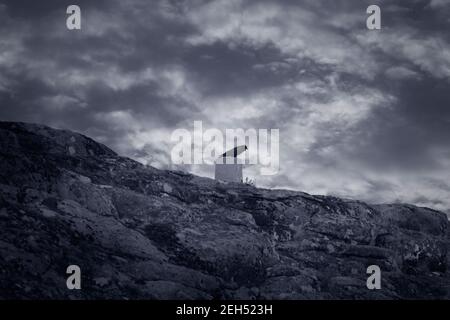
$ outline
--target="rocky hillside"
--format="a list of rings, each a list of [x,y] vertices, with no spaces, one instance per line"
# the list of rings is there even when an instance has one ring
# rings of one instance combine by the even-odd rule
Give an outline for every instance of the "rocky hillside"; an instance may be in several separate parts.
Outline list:
[[[99,299],[342,299],[450,298],[449,251],[449,223],[444,213],[408,205],[369,205],[361,202],[289,191],[260,189],[241,184],[226,184],[184,173],[158,170],[120,156],[106,147],[80,134],[31,124],[0,122],[0,298]],[[366,286],[366,267],[377,264],[382,270],[382,289],[369,291]],[[82,290],[69,290],[66,286],[66,268],[73,264],[81,266]]]

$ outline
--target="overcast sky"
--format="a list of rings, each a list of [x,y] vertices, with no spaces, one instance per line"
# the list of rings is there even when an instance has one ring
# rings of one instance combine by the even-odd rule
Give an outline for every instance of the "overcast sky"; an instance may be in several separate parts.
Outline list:
[[[446,0],[363,1],[359,0],[251,1],[246,0],[186,1],[130,1],[44,0],[40,1],[0,0],[0,119],[41,123],[55,127],[76,130],[106,144],[119,153],[161,168],[170,168],[171,134],[177,128],[193,129],[193,120],[201,120],[206,128],[278,128],[280,132],[280,172],[274,176],[259,176],[255,167],[248,168],[244,174],[255,179],[258,186],[294,189],[316,194],[327,194],[375,202],[406,202],[450,212],[450,2]],[[382,9],[382,31],[366,30],[366,7],[377,3]],[[66,28],[66,9],[69,4],[79,4],[82,12],[82,30],[70,31]],[[193,173],[213,177],[212,167],[194,166],[190,168]]]

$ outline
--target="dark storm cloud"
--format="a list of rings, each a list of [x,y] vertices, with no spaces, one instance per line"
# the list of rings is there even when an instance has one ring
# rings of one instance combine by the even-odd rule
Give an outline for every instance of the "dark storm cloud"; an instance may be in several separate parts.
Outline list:
[[[65,26],[65,9],[72,1],[49,0],[41,1],[14,0],[0,2],[0,119],[39,122],[84,132],[126,154],[155,165],[169,166],[170,134],[175,128],[191,125],[194,120],[203,120],[207,126],[223,129],[232,127],[279,128],[281,134],[280,175],[256,179],[261,185],[299,189],[309,192],[329,193],[375,201],[409,201],[442,209],[450,209],[449,186],[443,181],[449,177],[450,102],[450,34],[449,29],[450,5],[443,0],[381,1],[383,30],[372,32],[365,29],[366,9],[373,1],[319,1],[315,0],[249,1],[232,0],[200,1],[75,1],[82,8],[82,31],[68,31]],[[194,172],[204,174],[203,169],[192,168]]]
[[[43,1],[23,0],[3,0],[1,3],[5,5],[10,17],[16,19],[25,19],[29,21],[43,20],[56,12],[65,12],[67,7],[75,2],[68,0],[47,0]],[[76,4],[85,8],[100,8],[106,10],[108,9],[108,4],[112,1],[106,0],[98,0],[94,1],[84,0],[77,0]]]
[[[449,150],[450,129],[450,113],[448,106],[450,99],[450,93],[448,89],[448,82],[423,75],[421,80],[386,81],[391,87],[383,91],[395,94],[398,100],[392,109],[375,111],[372,116],[361,124],[353,142],[358,148],[352,149],[352,156],[368,162],[377,167],[382,168],[393,166],[398,169],[416,170],[421,169],[436,169],[440,167],[439,160],[433,152],[435,149]]]
[[[126,110],[138,117],[145,117],[155,124],[172,125],[180,120],[183,115],[182,111],[187,108],[186,112],[195,112],[195,107],[188,101],[183,101],[183,97],[163,94],[161,88],[164,84],[157,77],[134,81],[137,72],[150,68],[158,69],[165,65],[175,63],[182,47],[177,44],[178,38],[189,32],[189,28],[173,19],[168,21],[152,6],[142,13],[132,12],[142,7],[137,2],[135,6],[122,5],[113,1],[87,2],[76,2],[82,9],[82,25],[95,24],[85,32],[68,32],[65,27],[65,3],[60,1],[43,1],[41,5],[31,1],[12,1],[6,3],[2,13],[7,17],[9,34],[8,38],[20,40],[19,57],[14,57],[13,65],[4,68],[8,90],[2,93],[2,99],[5,103],[1,111],[2,118],[54,123],[83,131],[90,127],[104,126],[105,123],[97,121],[95,114],[111,111]],[[57,95],[63,95],[73,99],[72,104],[60,109],[49,108],[42,102]],[[132,83],[115,86],[110,83],[115,76],[119,82],[128,77]],[[95,27],[100,17],[100,29],[97,34]],[[73,107],[77,102],[86,107]],[[108,126],[103,129],[108,132]],[[77,80],[71,81],[74,76]]]
[[[183,57],[183,62],[202,93],[206,95],[220,96],[225,95],[244,95],[269,88],[273,88],[292,81],[309,78],[321,78],[333,71],[325,65],[321,65],[307,58],[290,61],[290,56],[281,52],[273,43],[267,43],[260,47],[256,47],[246,44],[231,46],[225,42],[219,41],[209,44],[198,45],[187,52]],[[300,72],[305,69],[305,73]]]

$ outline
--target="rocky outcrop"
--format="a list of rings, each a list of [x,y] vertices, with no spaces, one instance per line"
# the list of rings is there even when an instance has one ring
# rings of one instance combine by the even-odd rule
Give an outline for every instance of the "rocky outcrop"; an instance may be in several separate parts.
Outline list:
[[[0,298],[82,299],[347,299],[450,298],[449,255],[449,223],[445,214],[429,209],[406,205],[369,205],[362,202],[290,191],[260,189],[243,184],[226,184],[180,172],[158,170],[120,156],[106,147],[80,134],[29,124],[1,122],[0,130]],[[82,275],[82,290],[68,290],[66,286],[66,267],[74,264],[80,266]],[[382,270],[382,289],[370,290],[366,288],[367,266],[376,264]]]

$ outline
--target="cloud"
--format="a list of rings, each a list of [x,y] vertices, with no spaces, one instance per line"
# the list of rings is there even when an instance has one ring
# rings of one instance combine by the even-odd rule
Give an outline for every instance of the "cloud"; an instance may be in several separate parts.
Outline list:
[[[304,7],[271,2],[246,2],[237,0],[231,1],[220,0],[203,4],[188,11],[189,20],[203,32],[187,37],[188,42],[195,45],[225,42],[234,47],[244,44],[254,48],[263,48],[269,44],[273,44],[284,54],[294,59],[310,59],[320,64],[331,64],[336,69],[357,74],[366,77],[371,77],[375,66],[366,52],[350,34],[342,34],[341,26],[348,25],[354,25],[364,20],[364,15],[343,14],[328,9],[325,5],[319,10],[309,10]],[[358,55],[358,59],[351,58]],[[323,24],[317,23],[323,20]]]
[[[412,70],[405,67],[399,66],[395,66],[386,70],[386,76],[394,80],[411,79],[419,79],[420,75],[416,72]]]
[[[431,73],[432,76],[449,80],[450,76],[450,44],[439,35],[433,37],[420,35],[414,30],[408,30],[407,27],[397,31],[378,33],[371,33],[370,36],[364,35],[360,35],[359,39],[365,46],[373,46],[381,50],[394,58],[408,62],[426,72]]]

